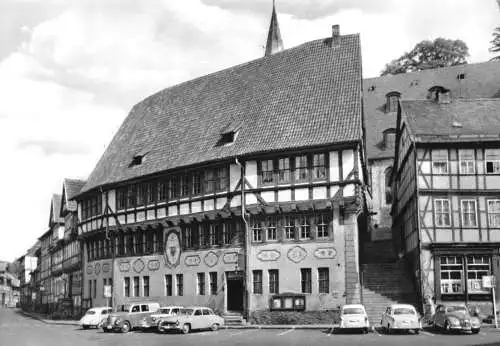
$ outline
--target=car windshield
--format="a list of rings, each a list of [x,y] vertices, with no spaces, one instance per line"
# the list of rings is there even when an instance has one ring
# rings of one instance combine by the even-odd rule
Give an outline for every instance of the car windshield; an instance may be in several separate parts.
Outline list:
[[[193,309],[181,309],[179,312],[179,314],[184,315],[192,315],[193,313]]]
[[[465,306],[448,306],[447,308],[447,312],[467,312],[467,310]]]
[[[87,311],[86,314],[88,315],[92,315],[96,314],[96,311],[91,309]]]
[[[345,308],[343,309],[343,313],[344,315],[359,314],[363,314],[365,313],[363,309],[361,308]]]
[[[414,315],[416,313],[414,309],[410,308],[397,308],[395,309],[394,310],[394,315]]]
[[[168,314],[170,313],[170,309],[168,308],[164,309],[161,309],[157,312],[164,314]]]
[[[129,304],[125,305],[119,305],[117,309],[117,312],[129,312],[130,308],[131,305],[127,305]]]

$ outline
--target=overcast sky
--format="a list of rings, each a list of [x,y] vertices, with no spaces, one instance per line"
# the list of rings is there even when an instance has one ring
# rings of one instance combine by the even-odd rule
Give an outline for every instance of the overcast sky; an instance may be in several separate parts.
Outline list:
[[[1,230],[0,259],[13,260],[23,254],[48,227],[50,200],[52,193],[61,193],[63,177],[86,178],[131,107],[143,98],[165,87],[263,56],[273,0],[0,0],[0,193]],[[276,0],[278,17],[285,48],[293,47],[304,42],[329,36],[332,24],[340,24],[341,33],[361,33],[364,77],[376,76],[386,63],[410,49],[420,40],[441,37],[465,40],[470,50],[469,62],[481,62],[491,58],[488,49],[494,27],[500,24],[500,13],[494,0]]]

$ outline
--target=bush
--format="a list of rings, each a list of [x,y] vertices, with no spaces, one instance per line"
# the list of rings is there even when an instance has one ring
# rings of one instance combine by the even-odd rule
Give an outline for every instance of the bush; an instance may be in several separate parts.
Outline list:
[[[305,311],[301,312],[293,311],[256,311],[252,312],[249,319],[251,324],[271,325],[275,324],[282,325],[300,325],[323,324],[333,324],[338,318],[339,314],[339,310],[325,310],[323,311]]]

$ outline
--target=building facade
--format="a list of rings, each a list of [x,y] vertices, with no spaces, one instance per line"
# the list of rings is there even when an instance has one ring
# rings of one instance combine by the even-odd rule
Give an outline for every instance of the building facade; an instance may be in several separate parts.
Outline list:
[[[339,36],[338,26],[334,26],[332,37],[315,41],[166,89],[146,99],[134,107],[101,159],[78,196],[79,233],[84,245],[84,303],[89,306],[116,305],[141,300],[154,300],[161,304],[206,305],[220,312],[239,311],[247,315],[261,311],[320,311],[337,309],[341,304],[360,301],[358,233],[364,226],[364,195],[366,170],[361,92],[361,65],[358,35]],[[104,287],[112,285],[112,300],[104,296]]]
[[[369,175],[371,190],[370,210],[372,214],[372,220],[369,227],[370,235],[369,239],[374,241],[391,239],[392,218],[391,214],[392,202],[390,178],[394,164],[395,151],[394,147],[398,100],[422,100],[431,98],[433,88],[440,87],[449,90],[451,99],[500,98],[500,61],[489,61],[489,62],[469,64],[428,70],[363,79],[363,95],[367,126],[367,154],[369,166]]]
[[[0,308],[7,307],[16,307],[19,302],[20,296],[19,286],[20,287],[19,279],[9,271],[9,263],[7,262],[0,261]]]
[[[393,177],[394,189],[394,214],[393,240],[402,252],[418,283],[418,292],[421,302],[431,299],[437,302],[464,302],[468,304],[482,306],[486,311],[491,310],[492,291],[482,285],[482,277],[488,275],[499,276],[500,222],[500,139],[498,132],[500,125],[500,99],[452,100],[447,90],[439,89],[433,100],[415,101],[401,101],[398,115],[396,167]],[[497,285],[496,294],[500,293]]]

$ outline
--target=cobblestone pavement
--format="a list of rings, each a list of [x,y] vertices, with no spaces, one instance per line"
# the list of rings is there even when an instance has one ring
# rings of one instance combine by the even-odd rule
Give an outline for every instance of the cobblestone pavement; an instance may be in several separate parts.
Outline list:
[[[418,335],[409,334],[386,335],[376,330],[372,333],[366,334],[332,334],[328,329],[320,330],[285,329],[223,329],[216,332],[199,332],[186,335],[178,334],[167,334],[147,333],[136,331],[126,334],[105,333],[97,329],[83,330],[76,326],[47,324],[24,315],[15,310],[7,309],[0,309],[0,346],[41,346],[48,345],[52,346],[109,345],[201,345],[205,346],[244,345],[387,345],[500,345],[500,330],[492,329],[484,329],[477,335],[449,335],[430,330],[426,330]]]

